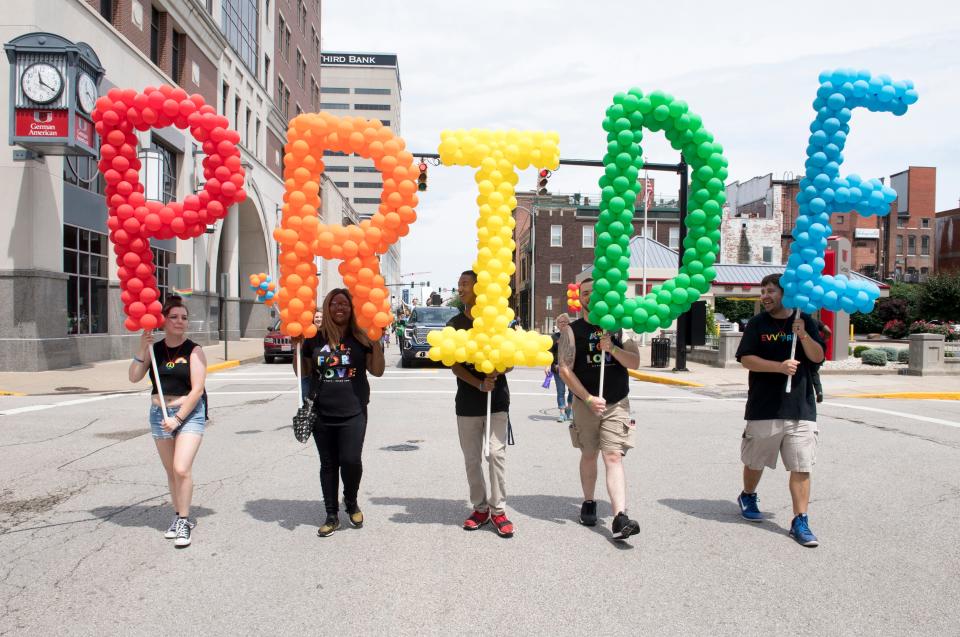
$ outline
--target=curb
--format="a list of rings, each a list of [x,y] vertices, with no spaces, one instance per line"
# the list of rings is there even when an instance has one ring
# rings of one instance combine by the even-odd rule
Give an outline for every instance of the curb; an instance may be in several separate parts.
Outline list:
[[[634,370],[628,370],[628,374],[633,378],[640,381],[659,384],[692,387],[704,387],[704,385],[696,382],[680,380],[671,378],[648,374]]]
[[[879,399],[905,399],[928,400],[960,400],[960,392],[894,392],[890,393],[843,394],[838,396],[844,398],[861,398],[866,399],[870,398]]]
[[[237,367],[241,364],[241,360],[228,360],[223,362],[210,365],[205,369],[208,374],[223,370],[232,368]]]
[[[0,396],[27,396],[27,394],[22,392],[2,390],[0,390]]]

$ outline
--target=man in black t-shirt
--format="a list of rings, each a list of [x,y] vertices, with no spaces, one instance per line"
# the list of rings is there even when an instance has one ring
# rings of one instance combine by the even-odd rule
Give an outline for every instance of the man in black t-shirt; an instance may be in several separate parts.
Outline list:
[[[475,530],[492,520],[498,534],[503,537],[512,537],[515,528],[505,513],[505,463],[509,402],[509,391],[505,374],[495,372],[488,375],[465,363],[456,363],[451,368],[457,379],[457,390],[455,403],[460,443],[464,458],[473,512],[464,522],[464,530]],[[468,330],[473,326],[472,311],[476,298],[474,287],[478,276],[470,269],[462,273],[458,281],[458,294],[464,305],[463,310],[446,324],[456,329]],[[491,391],[491,432],[488,461],[490,492],[488,497],[482,467],[487,399]]]
[[[639,524],[626,515],[626,490],[623,457],[633,445],[634,426],[630,417],[628,369],[637,369],[640,364],[639,349],[632,339],[622,340],[620,333],[610,334],[581,317],[560,332],[558,369],[560,376],[573,394],[573,422],[569,428],[573,446],[581,450],[579,469],[584,497],[579,522],[588,527],[597,523],[597,506],[594,497],[597,478],[597,459],[602,452],[608,491],[615,516],[611,527],[616,540],[624,540],[639,532]],[[588,307],[593,284],[591,278],[581,282],[580,290],[583,307]],[[603,392],[600,396],[600,366],[605,366]]]
[[[815,321],[807,313],[795,318],[794,311],[783,306],[779,274],[765,276],[761,283],[761,300],[764,310],[749,321],[737,352],[737,358],[749,371],[749,387],[745,413],[746,424],[741,443],[741,457],[743,464],[743,492],[737,497],[742,516],[749,521],[762,522],[763,516],[758,509],[756,489],[765,466],[776,468],[778,454],[790,475],[789,485],[794,516],[789,535],[804,546],[815,547],[819,543],[809,527],[807,515],[810,493],[810,473],[815,462],[818,442],[815,399],[812,378],[817,365],[824,360],[824,347]],[[795,338],[799,344],[792,359],[791,348]],[[787,392],[787,381],[792,376],[792,389]]]

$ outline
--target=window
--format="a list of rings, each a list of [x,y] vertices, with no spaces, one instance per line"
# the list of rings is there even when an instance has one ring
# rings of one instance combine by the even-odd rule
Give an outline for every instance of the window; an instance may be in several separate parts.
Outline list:
[[[101,174],[97,168],[97,159],[81,156],[71,157],[67,155],[64,159],[63,179],[65,183],[102,195],[105,191],[105,183]]]
[[[679,239],[680,229],[677,225],[669,228],[668,241],[668,246],[672,249],[679,249]],[[656,236],[651,238],[656,239]]]
[[[285,34],[287,31],[285,19],[281,13],[279,17],[277,33],[278,41],[278,48],[282,58],[287,59],[287,51],[284,46]]]
[[[292,33],[289,27],[284,28],[283,36],[284,40],[283,45],[283,56],[285,61],[289,61],[289,52],[291,44],[291,37]]]
[[[908,250],[907,255],[916,255],[916,235],[908,235]]]
[[[261,122],[259,118],[256,118],[255,123],[255,137],[253,146],[254,148],[254,154],[259,157],[260,138],[261,130]]]
[[[301,34],[305,34],[306,18],[307,12],[305,4],[303,0],[298,0],[298,24]]]
[[[172,36],[171,59],[171,78],[178,84],[182,84],[183,66],[184,60],[183,56],[185,52],[185,34],[174,31]]]
[[[921,236],[921,255],[928,256],[930,255],[930,236]]]
[[[381,119],[382,120],[378,120],[382,123],[383,126],[388,127],[391,125],[391,120]]]
[[[271,11],[271,0],[265,0],[265,22],[268,27],[270,23]]]
[[[907,224],[907,220],[904,218],[898,218],[897,221],[897,228],[906,228]]]
[[[590,263],[584,263],[586,264],[582,264],[581,272],[586,271],[592,268],[594,264]]]
[[[903,235],[896,235],[896,255],[904,255],[903,248]]]
[[[550,283],[562,283],[562,264],[550,264]]]
[[[349,187],[349,182],[346,182],[336,181],[334,182],[337,187],[345,188]]]
[[[295,115],[298,116],[303,112],[301,107],[298,102],[295,105]]]
[[[389,95],[393,92],[388,88],[355,88],[354,90],[354,94],[376,95]]]
[[[590,225],[583,225],[582,228],[582,248],[593,248],[595,245],[594,226]]]
[[[310,98],[311,110],[315,111],[319,110],[319,97],[320,95],[318,86],[315,79],[311,75],[310,84]]]
[[[63,270],[68,275],[67,296],[67,335],[106,333],[108,316],[108,240],[107,235],[72,226],[63,225]]]
[[[361,104],[359,103],[354,105],[355,110],[385,111],[390,110],[391,106],[384,104]]]
[[[311,30],[313,34],[313,50],[314,58],[319,61],[320,59],[320,38],[316,31],[311,26]]]
[[[264,57],[264,64],[263,85],[268,87],[269,83],[269,77],[270,73],[271,59],[266,54]]]
[[[305,77],[306,65],[303,57],[301,52],[298,47],[296,54],[296,59],[297,79],[299,87],[303,87],[305,82]]]
[[[383,184],[378,182],[354,182],[353,186],[354,188],[379,189],[383,187]]]
[[[151,7],[150,43],[150,59],[155,65],[159,65],[161,47],[160,18],[160,13],[155,7]]]
[[[354,172],[371,173],[376,173],[380,172],[376,167],[368,166],[355,166],[353,170]]]
[[[325,172],[349,172],[349,166],[337,166],[327,165],[325,168]]]
[[[340,151],[324,150],[323,153],[324,156],[347,156],[347,153],[341,152]]]
[[[161,303],[165,301],[169,292],[169,288],[168,267],[171,263],[175,263],[175,252],[164,250],[157,248],[151,248],[154,259],[154,263],[156,267],[155,276],[157,280],[157,286],[160,293],[160,299]]]
[[[349,88],[337,87],[321,86],[321,93],[342,94],[349,94]]]
[[[349,104],[345,103],[325,103],[321,102],[320,105],[321,110],[349,110]]]
[[[244,143],[247,148],[255,150],[255,138],[251,140],[250,136],[252,123],[252,113],[250,109],[246,107],[245,111],[246,113],[244,131],[245,142]]]
[[[354,197],[352,201],[359,204],[377,204],[381,203],[380,198],[374,198]]]
[[[562,247],[562,231],[563,229],[561,225],[551,225],[550,230],[550,247]]]
[[[921,218],[921,228],[929,228],[929,221],[931,221],[927,218],[923,218],[922,220]]]
[[[545,298],[545,309],[548,310],[552,310],[553,308],[553,299],[551,295],[547,295]]]
[[[278,74],[277,81],[277,89],[276,102],[279,110],[285,117],[287,114],[287,110],[286,106],[284,102],[285,84],[282,78]]]
[[[257,0],[222,0],[222,18],[221,29],[231,47],[237,54],[243,64],[257,77],[258,71],[258,39],[259,17]]]
[[[163,158],[164,162],[163,197],[163,203],[165,204],[176,199],[177,195],[177,183],[178,163],[179,153],[160,142],[154,137],[150,146],[151,149],[159,152]]]
[[[113,19],[113,8],[114,10],[113,0],[100,0],[99,7],[99,11],[101,16],[108,21],[112,23]]]
[[[773,250],[772,246],[763,246],[762,251],[762,259],[763,263],[772,263],[772,254]]]
[[[241,128],[240,124],[241,108],[241,100],[239,96],[235,96],[234,103],[234,129],[240,132]]]
[[[836,221],[838,225],[842,225],[844,222],[844,216],[842,215],[837,215],[836,220]]]

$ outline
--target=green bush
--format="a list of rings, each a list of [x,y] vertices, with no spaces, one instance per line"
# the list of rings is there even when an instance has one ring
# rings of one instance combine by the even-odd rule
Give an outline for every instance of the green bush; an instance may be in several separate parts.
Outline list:
[[[887,356],[885,352],[873,349],[869,349],[861,354],[861,359],[864,365],[879,366],[885,366],[887,362]]]
[[[897,362],[905,364],[909,363],[909,349],[903,349],[898,352],[897,358]]]
[[[853,348],[853,354],[855,358],[860,358],[863,352],[872,349],[868,346],[863,345],[859,345]]]
[[[898,352],[899,351],[897,348],[889,347],[878,347],[873,349],[884,352],[888,361],[893,362],[897,360]]]
[[[857,312],[850,316],[850,321],[854,328],[855,333],[860,334],[881,333],[884,323],[876,310],[867,314],[861,312]]]
[[[903,321],[897,320],[891,320],[884,325],[883,334],[889,338],[897,340],[907,337],[908,331],[907,325]]]

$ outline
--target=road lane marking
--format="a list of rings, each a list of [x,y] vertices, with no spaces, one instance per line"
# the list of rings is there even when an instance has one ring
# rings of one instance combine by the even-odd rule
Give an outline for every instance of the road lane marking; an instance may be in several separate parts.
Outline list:
[[[18,414],[44,410],[59,407],[69,406],[105,400],[118,397],[129,396],[135,396],[140,394],[132,394],[126,393],[124,394],[109,394],[55,403],[48,403],[36,405],[32,405],[0,411],[0,416],[14,415]]]
[[[831,401],[825,405],[840,407],[850,409],[880,413],[909,419],[924,422],[926,422],[960,428],[960,422],[958,422],[897,411],[879,408],[854,405],[838,403]]]

